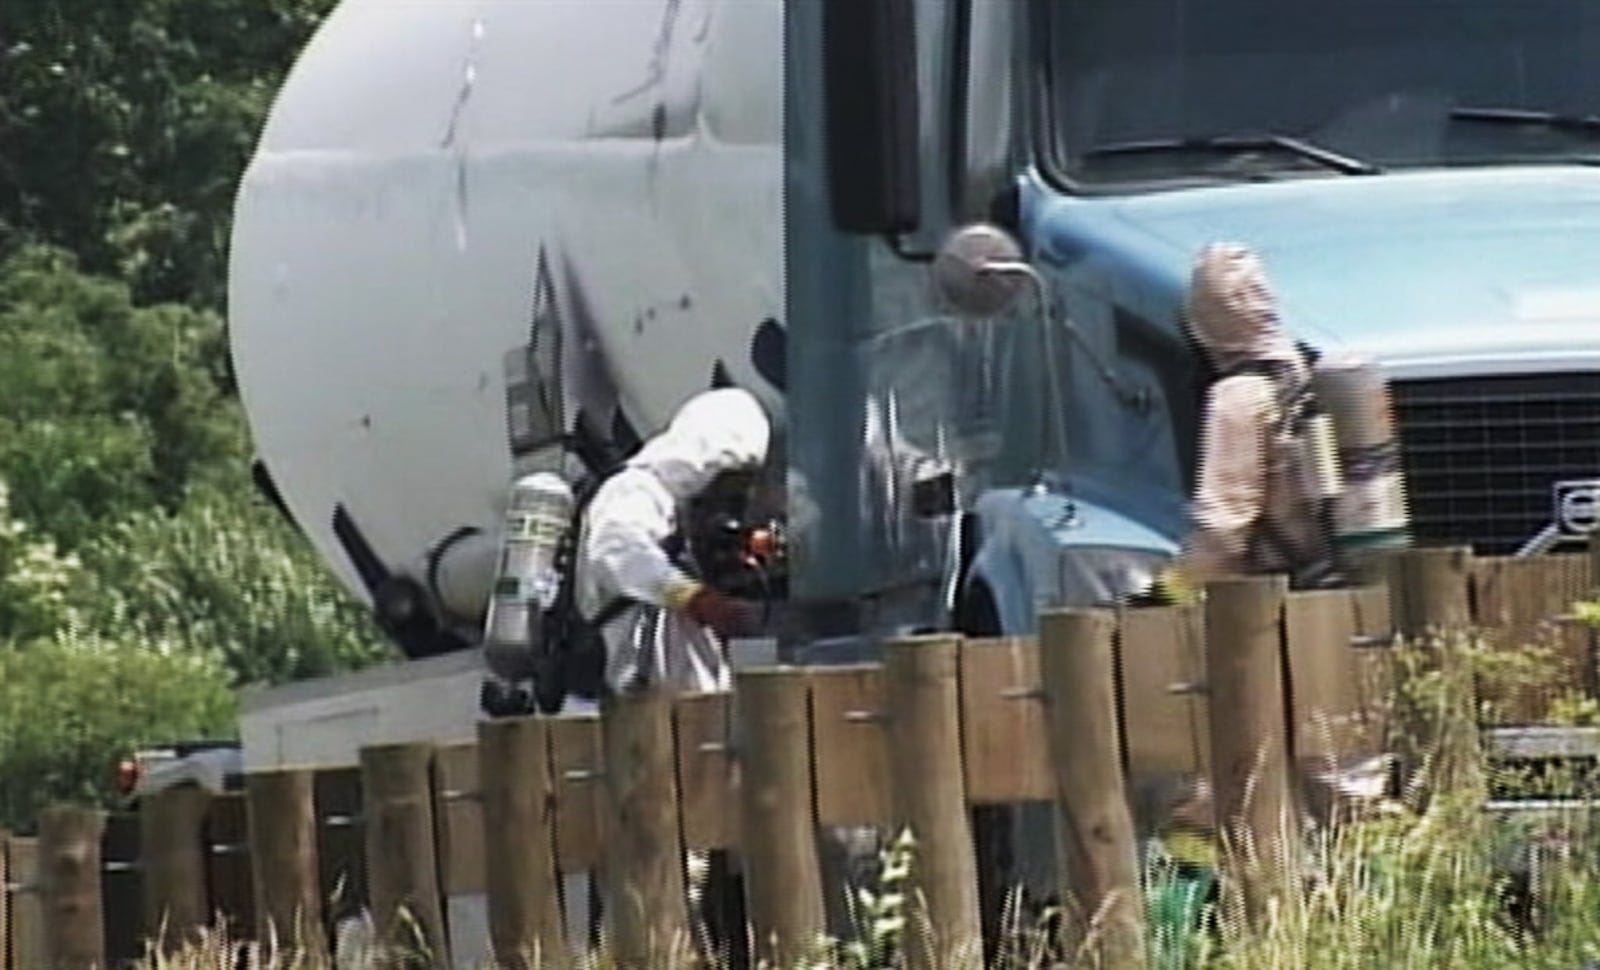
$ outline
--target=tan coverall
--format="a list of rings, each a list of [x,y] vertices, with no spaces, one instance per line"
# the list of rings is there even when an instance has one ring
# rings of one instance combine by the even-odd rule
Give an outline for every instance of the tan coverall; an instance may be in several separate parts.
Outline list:
[[[1210,387],[1203,416],[1199,472],[1192,510],[1194,525],[1181,556],[1183,580],[1196,586],[1213,576],[1282,571],[1271,544],[1261,545],[1259,558],[1252,562],[1250,540],[1259,517],[1266,516],[1300,555],[1315,556],[1325,551],[1330,538],[1323,532],[1313,503],[1301,497],[1286,468],[1274,464],[1267,439],[1277,408],[1277,394],[1269,376],[1238,373],[1218,380]],[[1305,363],[1291,338],[1281,328],[1278,308],[1259,257],[1246,246],[1223,242],[1209,245],[1199,254],[1193,269],[1185,320],[1191,333],[1220,373],[1251,361],[1283,362],[1305,377]],[[1333,766],[1320,763],[1296,766],[1303,789],[1325,819],[1337,805],[1342,813],[1383,815],[1394,808],[1382,795],[1382,772],[1386,756]],[[1168,821],[1172,831],[1208,838],[1215,833],[1210,792],[1203,779],[1194,778],[1174,800]]]
[[[1274,460],[1266,439],[1277,409],[1276,389],[1269,376],[1245,373],[1222,377],[1210,386],[1204,410],[1197,485],[1192,506],[1193,528],[1184,545],[1182,571],[1189,582],[1198,584],[1214,576],[1279,571],[1287,565],[1271,543],[1259,542],[1260,557],[1253,561],[1250,546],[1260,518],[1265,517],[1297,554],[1315,555],[1325,542],[1314,504],[1301,498],[1287,469]],[[1305,376],[1305,365],[1292,339],[1281,329],[1277,305],[1258,256],[1246,246],[1226,242],[1207,245],[1195,262],[1185,317],[1191,333],[1220,373],[1250,361],[1282,362]]]

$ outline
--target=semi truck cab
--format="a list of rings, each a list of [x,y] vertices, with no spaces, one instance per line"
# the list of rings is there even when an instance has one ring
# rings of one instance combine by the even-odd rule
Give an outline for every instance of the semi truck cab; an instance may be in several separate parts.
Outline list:
[[[1196,462],[1206,365],[1182,331],[1181,309],[1193,256],[1210,240],[1242,241],[1263,255],[1292,334],[1316,347],[1374,357],[1393,383],[1415,540],[1473,545],[1481,554],[1539,553],[1579,539],[1595,525],[1600,429],[1600,153],[1600,74],[1590,53],[1600,41],[1600,12],[1580,2],[1387,4],[1363,1],[1309,14],[1261,0],[1196,5],[1176,0],[1045,0],[1030,4],[914,4],[919,85],[880,86],[919,99],[920,144],[894,141],[915,123],[882,124],[860,167],[892,173],[877,197],[853,190],[851,161],[832,158],[830,206],[791,207],[792,410],[816,404],[806,383],[810,319],[844,320],[864,391],[865,416],[839,417],[865,428],[863,452],[796,462],[812,478],[848,478],[847,467],[884,467],[916,449],[951,460],[971,522],[946,534],[893,516],[894,489],[870,486],[829,508],[837,521],[859,506],[863,529],[835,528],[818,544],[837,592],[883,587],[915,562],[961,560],[959,596],[945,602],[958,626],[1026,633],[1041,606],[1108,602],[1140,588],[1181,539]],[[915,243],[982,218],[1011,232],[1042,285],[983,323],[893,305],[888,279],[916,260]],[[853,312],[824,311],[794,261],[818,248],[794,237],[842,235],[881,279]],[[807,142],[807,111],[791,103],[790,192]],[[878,64],[905,63],[901,35],[876,35]],[[815,62],[843,77],[853,69],[824,49]],[[824,107],[828,135],[853,129]],[[824,88],[799,68],[790,84]],[[859,157],[860,144],[827,149]],[[805,52],[805,24],[790,25]]]
[[[764,398],[779,427],[795,656],[919,628],[1026,633],[1040,607],[1112,602],[1142,589],[1182,540],[1206,370],[1180,325],[1191,259],[1210,240],[1245,242],[1261,253],[1295,337],[1379,360],[1396,394],[1414,537],[1496,553],[1544,551],[1594,529],[1600,492],[1600,126],[1600,10],[1586,0],[1355,1],[1309,13],[1266,0],[880,0],[671,0],[658,4],[410,4],[343,0],[304,52],[279,95],[238,195],[230,264],[230,337],[263,482],[351,589],[368,600],[409,658],[459,650],[479,641],[508,484],[529,469],[570,467],[573,434],[618,452],[665,425],[680,402],[709,385],[739,383]]]

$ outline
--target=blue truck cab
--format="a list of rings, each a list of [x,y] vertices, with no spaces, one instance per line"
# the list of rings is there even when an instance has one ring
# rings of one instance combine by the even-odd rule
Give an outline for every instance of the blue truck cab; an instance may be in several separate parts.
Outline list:
[[[914,579],[943,570],[939,603],[950,623],[974,632],[1028,633],[1041,607],[1109,603],[1144,588],[1182,540],[1196,463],[1207,366],[1182,329],[1182,308],[1194,256],[1210,241],[1242,242],[1261,254],[1291,334],[1317,347],[1375,358],[1392,382],[1415,542],[1471,545],[1482,555],[1548,551],[1593,529],[1600,490],[1600,119],[1600,8],[1586,0],[1354,2],[1311,9],[1260,0],[1043,0],[1015,3],[885,3],[879,16],[855,14],[856,41],[837,40],[850,15],[824,3],[814,17],[790,5],[786,138],[792,459],[817,521],[852,524],[814,532],[806,554],[828,564],[798,582],[800,597],[871,589],[880,627],[926,623],[930,605],[912,606]],[[976,221],[1007,230],[1040,283],[994,315],[952,314],[917,277],[939,245]],[[953,471],[961,528],[909,512],[908,454]],[[838,47],[873,52],[878,68],[854,67]],[[894,84],[897,64],[917,82]]]

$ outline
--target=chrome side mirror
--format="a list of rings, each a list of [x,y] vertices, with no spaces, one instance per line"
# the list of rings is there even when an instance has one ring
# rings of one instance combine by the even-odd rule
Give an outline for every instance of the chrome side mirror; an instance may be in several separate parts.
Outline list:
[[[1004,313],[1014,306],[1023,289],[1033,278],[1032,268],[1023,258],[1020,244],[1004,230],[991,224],[977,223],[957,229],[946,238],[934,258],[931,269],[934,285],[944,300],[959,314],[975,317],[985,317]]]

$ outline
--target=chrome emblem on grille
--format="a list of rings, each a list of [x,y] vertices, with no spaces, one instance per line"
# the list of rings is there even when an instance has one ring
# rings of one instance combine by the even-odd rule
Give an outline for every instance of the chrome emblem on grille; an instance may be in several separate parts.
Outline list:
[[[1569,534],[1584,535],[1594,531],[1600,526],[1600,479],[1558,481],[1554,486],[1556,521],[1561,530]]]

